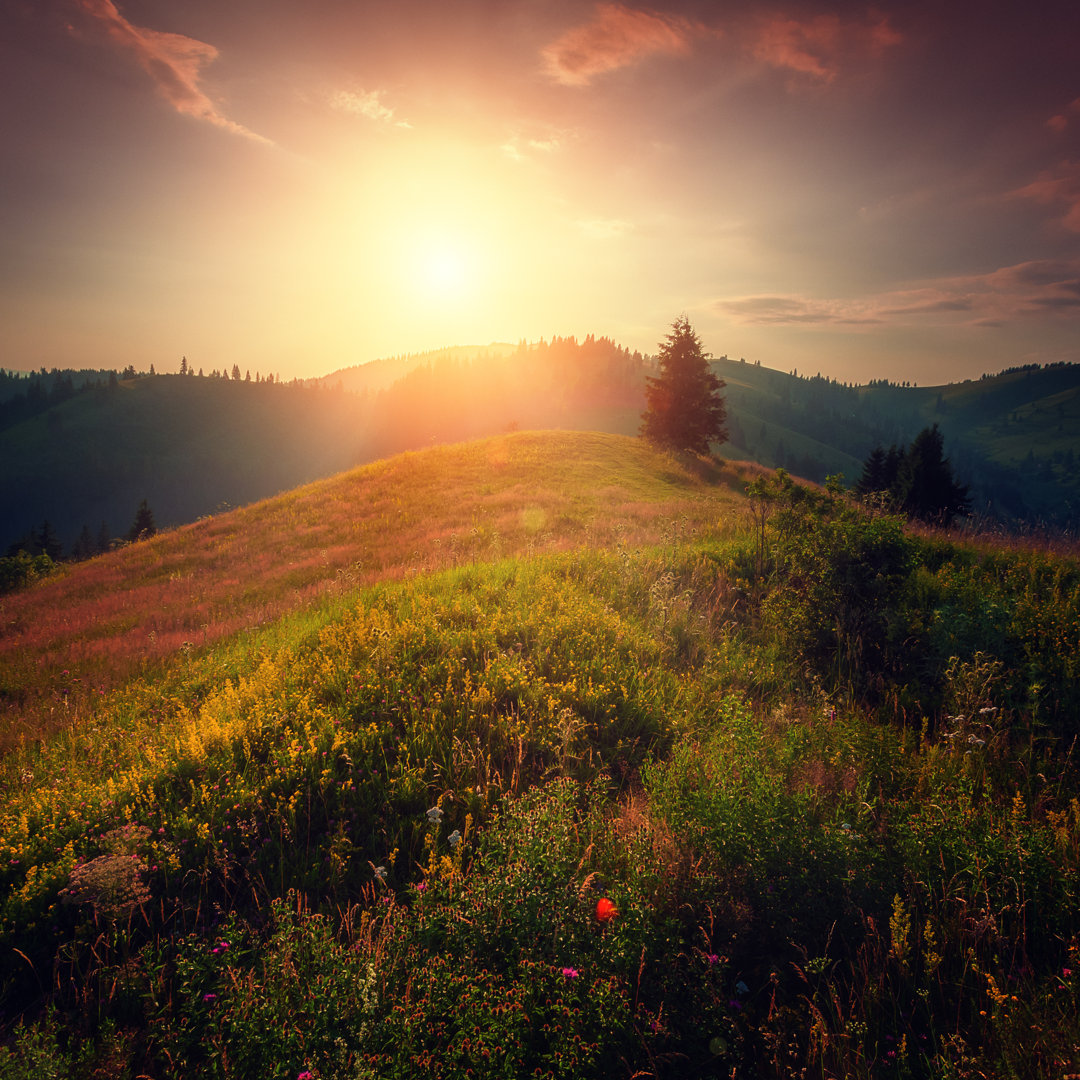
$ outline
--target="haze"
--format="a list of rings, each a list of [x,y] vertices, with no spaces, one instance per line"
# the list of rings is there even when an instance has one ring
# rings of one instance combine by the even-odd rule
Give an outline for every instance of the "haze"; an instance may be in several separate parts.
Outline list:
[[[0,366],[179,368],[181,354],[196,368],[240,368],[305,378],[391,354],[455,345],[594,333],[651,353],[676,314],[687,314],[710,351],[846,380],[954,381],[1020,363],[1076,360],[1080,297],[1080,6],[1068,0],[1031,4],[674,3],[648,7],[525,0],[362,4],[341,0],[187,0],[63,0],[6,2],[0,31],[1,209]]]

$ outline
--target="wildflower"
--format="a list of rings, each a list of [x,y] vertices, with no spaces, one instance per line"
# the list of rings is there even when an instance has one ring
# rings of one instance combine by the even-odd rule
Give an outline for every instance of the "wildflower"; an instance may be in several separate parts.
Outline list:
[[[1062,967],[1062,976],[1065,978],[1069,978],[1073,973],[1072,969],[1067,967]]]
[[[217,1000],[217,994],[210,992],[203,994],[202,999],[205,1002],[210,1003]]]
[[[735,985],[736,993],[741,996],[745,996],[749,991],[747,984],[740,979]]]
[[[575,978],[579,976],[578,970],[572,967],[562,967],[562,973],[563,977],[568,979]]]
[[[425,891],[427,887],[427,882],[422,880],[416,884],[416,890],[421,893]]]
[[[430,808],[426,813],[426,815],[430,823],[437,826],[441,821],[443,817],[443,812],[437,805]]]
[[[374,868],[374,875],[376,879],[385,884],[387,877],[387,872],[385,866],[378,866]]]
[[[595,913],[597,920],[601,923],[611,922],[618,913],[617,909],[612,901],[606,897],[602,897],[597,901]]]
[[[460,831],[455,829],[447,838],[449,844],[452,849],[456,849],[462,839]]]
[[[706,956],[707,962],[711,965],[716,965],[719,961],[719,957],[716,953],[711,953]]]
[[[305,1069],[298,1074],[297,1080],[314,1080],[314,1076],[309,1070]]]

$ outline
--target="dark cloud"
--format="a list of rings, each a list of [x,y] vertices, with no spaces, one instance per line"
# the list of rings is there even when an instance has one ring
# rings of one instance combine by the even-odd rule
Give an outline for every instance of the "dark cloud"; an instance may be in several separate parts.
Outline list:
[[[938,300],[925,303],[882,309],[881,315],[897,315],[926,314],[950,312],[964,312],[972,310],[974,305],[972,299],[968,297]]]

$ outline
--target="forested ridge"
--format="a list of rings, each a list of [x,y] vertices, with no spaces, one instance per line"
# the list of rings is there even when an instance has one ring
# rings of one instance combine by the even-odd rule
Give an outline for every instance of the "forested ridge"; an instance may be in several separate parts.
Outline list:
[[[96,548],[125,534],[140,502],[147,499],[161,527],[175,526],[392,453],[519,428],[588,430],[637,435],[655,358],[623,348],[610,339],[593,335],[402,355],[337,371],[317,380],[285,382],[268,372],[205,370],[185,357],[176,365],[184,374],[70,369],[25,373],[0,370],[0,495],[6,508],[0,551],[27,549],[46,524],[67,558],[90,536]],[[725,385],[729,440],[715,449],[728,458],[756,461],[819,482],[836,473],[854,485],[874,447],[904,446],[924,428],[937,423],[957,479],[968,486],[975,517],[1015,529],[1041,526],[1070,531],[1080,525],[1080,485],[1073,474],[1080,441],[1080,365],[1024,366],[960,383],[925,388],[880,380],[858,385],[720,356],[710,364]]]

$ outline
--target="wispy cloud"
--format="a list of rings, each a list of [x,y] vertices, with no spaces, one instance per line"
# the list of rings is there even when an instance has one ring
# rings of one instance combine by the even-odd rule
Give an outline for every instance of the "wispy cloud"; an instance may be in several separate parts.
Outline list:
[[[904,39],[884,18],[857,21],[843,20],[833,13],[802,20],[785,15],[776,14],[757,22],[747,47],[754,58],[773,67],[787,70],[827,82],[834,80],[848,62],[880,56],[887,48],[898,44]]]
[[[214,46],[183,35],[158,31],[134,25],[121,14],[112,0],[74,0],[77,6],[104,25],[110,37],[116,44],[134,54],[138,62],[153,80],[159,92],[179,113],[206,121],[224,130],[265,143],[270,141],[222,114],[199,85],[203,67],[217,58],[219,54]]]
[[[830,323],[840,321],[841,304],[834,301],[823,301],[788,295],[759,295],[720,300],[716,307],[722,312],[731,316],[736,322],[759,325],[808,324]]]
[[[1053,207],[1061,216],[1061,225],[1070,232],[1080,232],[1080,162],[1065,161],[1041,173],[1034,181],[1012,193],[1015,197],[1027,198],[1041,204]]]
[[[868,297],[822,299],[789,294],[760,295],[724,298],[716,302],[716,309],[736,323],[756,325],[809,325],[843,327],[919,324],[924,325],[1000,325],[1005,321],[1034,316],[1080,314],[1080,260],[1037,260],[1005,267],[987,274],[959,276],[931,281],[920,287],[883,293]]]
[[[1080,120],[1080,96],[1074,100],[1061,112],[1052,116],[1047,122],[1047,126],[1060,133],[1066,131],[1070,125]]]
[[[383,90],[355,91],[339,89],[329,94],[329,104],[334,109],[381,123],[389,124],[401,128],[411,128],[411,124],[405,120],[395,119],[395,110],[384,104],[382,100]]]
[[[560,131],[551,131],[545,134],[528,137],[519,132],[515,132],[499,147],[505,155],[515,161],[523,161],[531,156],[552,154],[560,150],[569,141],[577,136],[571,129]]]
[[[630,8],[618,3],[597,4],[593,19],[569,30],[541,52],[548,74],[558,82],[568,86],[586,86],[597,76],[637,63],[652,54],[676,55],[689,51],[691,24],[684,18]]]
[[[579,227],[585,235],[591,238],[603,240],[617,238],[633,230],[633,224],[623,219],[590,219],[578,222]]]

